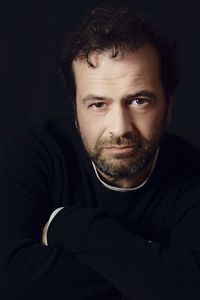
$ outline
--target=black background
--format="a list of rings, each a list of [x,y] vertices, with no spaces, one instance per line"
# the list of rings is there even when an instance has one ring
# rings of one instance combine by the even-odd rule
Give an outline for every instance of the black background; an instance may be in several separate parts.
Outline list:
[[[36,0],[17,1],[1,0],[0,5],[0,23],[1,35],[0,56],[0,80],[1,84],[0,105],[0,142],[4,141],[8,135],[27,122],[34,120],[46,119],[50,117],[69,116],[69,107],[63,83],[59,79],[58,70],[63,40],[66,32],[71,25],[90,8],[102,2],[98,1]],[[154,20],[175,38],[179,46],[179,51],[181,66],[181,75],[182,79],[176,93],[173,117],[169,130],[179,134],[200,147],[200,98],[199,94],[200,82],[200,12],[197,1],[190,1],[186,2],[180,1],[137,0],[133,2],[136,9],[152,16]],[[111,1],[115,4],[119,1]]]

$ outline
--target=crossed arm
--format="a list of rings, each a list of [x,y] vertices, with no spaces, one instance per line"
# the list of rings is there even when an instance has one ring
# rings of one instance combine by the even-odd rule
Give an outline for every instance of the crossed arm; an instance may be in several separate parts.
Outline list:
[[[31,295],[42,295],[51,299],[56,299],[66,294],[71,299],[89,299],[92,287],[94,288],[93,297],[98,300],[98,294],[101,299],[114,299],[113,295],[118,292],[130,299],[146,300],[157,299],[200,299],[200,282],[200,252],[198,235],[200,228],[192,228],[193,224],[199,222],[200,207],[193,207],[175,229],[171,238],[171,242],[167,245],[147,241],[124,227],[102,210],[76,207],[66,207],[58,213],[50,224],[47,235],[48,247],[39,244],[39,230],[42,226],[41,221],[41,215],[42,207],[36,204],[35,198],[32,202],[32,209],[25,210],[21,213],[22,208],[17,207],[19,203],[10,210],[1,210],[0,225],[2,242],[0,253],[1,260],[0,271],[3,285],[1,285],[0,294],[4,299],[12,298],[13,293],[20,298],[24,295],[28,300]],[[24,206],[26,197],[21,197]],[[9,199],[6,199],[7,204]]]
[[[192,232],[192,223],[195,224],[200,212],[200,207],[193,207],[183,219],[174,231],[171,241],[168,245],[161,244],[148,241],[136,235],[111,218],[108,214],[98,209],[87,209],[76,207],[68,207],[59,212],[50,225],[47,235],[48,241],[50,246],[62,246],[67,253],[73,253],[77,259],[90,267],[110,282],[118,290],[129,299],[198,299],[200,296],[200,289],[199,285],[200,275],[200,271],[199,264],[200,254],[198,246],[199,240],[192,242],[193,238],[196,239],[197,228]],[[71,232],[62,228],[74,228]],[[184,230],[189,227],[191,232]]]

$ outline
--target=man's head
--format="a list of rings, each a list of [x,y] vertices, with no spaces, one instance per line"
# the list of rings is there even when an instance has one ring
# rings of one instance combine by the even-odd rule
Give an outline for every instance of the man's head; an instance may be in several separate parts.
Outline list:
[[[76,92],[76,88],[72,66],[72,62],[77,59],[86,59],[89,66],[94,67],[90,59],[92,53],[99,51],[111,50],[111,54],[114,59],[116,57],[122,52],[130,51],[135,52],[146,43],[151,43],[156,49],[158,53],[160,61],[160,75],[165,95],[166,101],[172,95],[178,83],[179,79],[176,51],[176,45],[174,41],[162,34],[158,28],[145,16],[136,13],[129,7],[105,7],[92,10],[71,32],[66,35],[66,42],[60,69],[62,78],[64,79],[70,96],[75,106]]]
[[[89,156],[94,162],[104,179],[118,179],[118,186],[124,186],[120,180],[128,180],[124,185],[129,187],[131,178],[137,178],[136,182],[143,180],[148,173],[166,125],[170,117],[171,112],[172,96],[178,80],[177,78],[174,47],[171,42],[163,37],[147,22],[141,17],[137,16],[128,9],[120,10],[116,9],[97,9],[90,14],[80,27],[81,29],[72,35],[71,42],[72,49],[66,54],[63,66],[63,73],[67,81],[71,79],[71,92],[75,108],[77,125],[85,148]]]

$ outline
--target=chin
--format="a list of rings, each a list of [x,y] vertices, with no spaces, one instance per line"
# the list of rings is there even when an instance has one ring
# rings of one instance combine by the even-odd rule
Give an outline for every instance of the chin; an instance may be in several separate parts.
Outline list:
[[[120,162],[108,162],[102,159],[97,159],[99,160],[94,160],[94,162],[97,168],[103,173],[108,176],[118,178],[122,178],[131,177],[139,173],[147,168],[149,164],[152,159],[145,160],[143,159],[135,161],[126,159]]]

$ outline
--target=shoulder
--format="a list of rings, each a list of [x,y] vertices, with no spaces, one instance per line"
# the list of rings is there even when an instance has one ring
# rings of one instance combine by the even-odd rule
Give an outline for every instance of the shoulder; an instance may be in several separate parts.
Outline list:
[[[177,172],[181,175],[182,173],[182,175],[186,174],[191,176],[192,174],[199,175],[200,177],[200,149],[186,140],[182,137],[171,133],[166,133],[162,141],[160,148],[160,154],[163,165],[164,164],[170,169],[174,171],[175,173]]]
[[[160,150],[159,167],[159,172],[160,176],[163,176],[163,182],[168,183],[168,194],[173,193],[174,196],[176,196],[176,200],[181,199],[181,203],[187,203],[187,205],[191,206],[195,203],[199,203],[200,199],[200,152],[199,148],[195,146],[181,137],[167,132],[161,144]],[[187,201],[182,201],[183,199],[187,199]]]
[[[164,138],[160,148],[160,152],[161,156],[160,161],[160,174],[165,173],[164,178],[164,183],[166,183],[165,195],[167,200],[166,209],[166,219],[171,228],[177,227],[187,223],[187,228],[191,227],[199,221],[200,203],[200,149],[183,138],[176,135],[167,133]]]
[[[56,159],[63,159],[67,152],[74,155],[78,146],[75,144],[78,144],[78,136],[74,129],[72,128],[67,119],[51,119],[42,122],[34,123],[30,123],[23,127],[18,130],[13,134],[1,145],[0,150],[0,163],[4,165],[5,163],[13,169],[13,164],[16,165],[24,164],[26,161],[30,163],[49,164]]]
[[[200,148],[199,148],[191,143],[181,136],[174,134],[175,133],[166,132],[165,134],[161,145],[166,148],[172,149],[184,155],[191,152],[200,155]]]
[[[61,145],[62,141],[64,143],[73,144],[76,139],[77,134],[74,128],[73,129],[67,119],[48,119],[48,120],[37,122],[32,122],[27,124],[19,129],[7,138],[3,143],[0,148],[0,152],[10,149],[17,149],[18,147],[22,148],[24,146],[28,146],[29,144],[37,146],[50,147],[56,148],[56,145]]]

